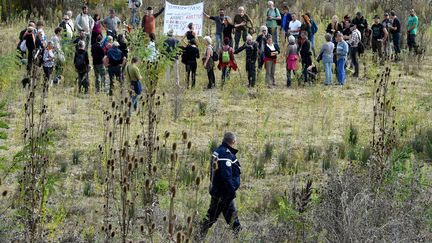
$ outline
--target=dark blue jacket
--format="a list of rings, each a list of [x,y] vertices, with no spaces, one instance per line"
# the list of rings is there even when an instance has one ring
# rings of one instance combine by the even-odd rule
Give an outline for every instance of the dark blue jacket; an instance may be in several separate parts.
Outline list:
[[[237,150],[231,147],[227,143],[223,143],[212,153],[212,161],[217,163],[217,168],[218,169],[214,170],[212,165],[211,167],[212,183],[210,193],[213,197],[221,198],[222,200],[229,201],[235,198],[235,191],[239,188],[240,184],[240,180],[241,168],[240,164],[236,157]]]

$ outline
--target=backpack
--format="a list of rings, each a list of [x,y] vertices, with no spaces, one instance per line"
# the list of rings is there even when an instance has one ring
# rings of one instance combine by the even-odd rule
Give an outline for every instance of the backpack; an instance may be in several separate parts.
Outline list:
[[[318,28],[318,27],[315,21],[312,20],[312,29],[311,27],[312,31],[313,36],[316,32],[317,34]]]
[[[212,58],[214,62],[217,62],[219,60],[219,56],[217,52],[213,50],[213,53]]]
[[[278,16],[282,17],[279,10],[278,8],[274,8],[275,15],[277,16],[280,15]],[[281,19],[277,19],[276,22],[278,26],[281,26],[282,24],[282,18]],[[267,16],[270,16],[269,14],[270,12],[270,10],[267,11]]]
[[[85,71],[87,68],[87,66],[85,58],[85,54],[83,53],[81,53],[77,52],[75,59],[75,68],[79,71]]]
[[[230,59],[229,49],[227,50],[222,50],[222,63],[229,63]]]

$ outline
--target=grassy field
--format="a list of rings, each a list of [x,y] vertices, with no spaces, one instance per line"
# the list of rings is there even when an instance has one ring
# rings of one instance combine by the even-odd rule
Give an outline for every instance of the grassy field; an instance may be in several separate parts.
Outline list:
[[[197,211],[196,221],[205,215],[210,198],[207,192],[208,182],[208,167],[210,151],[215,142],[219,144],[225,130],[237,133],[239,144],[239,160],[242,164],[242,185],[238,192],[236,202],[244,229],[239,239],[233,239],[221,219],[206,239],[210,242],[237,241],[243,242],[300,241],[325,241],[327,232],[314,230],[313,224],[305,225],[301,215],[284,202],[294,190],[304,187],[306,179],[313,179],[313,192],[308,212],[304,218],[313,219],[322,199],[319,191],[331,173],[351,163],[362,164],[365,150],[370,144],[372,134],[374,93],[377,87],[374,81],[385,69],[371,62],[371,53],[362,58],[361,78],[348,77],[346,86],[324,87],[322,79],[312,86],[286,88],[284,63],[280,62],[277,67],[277,87],[272,89],[265,88],[262,70],[256,88],[247,88],[246,74],[244,70],[244,54],[236,56],[241,70],[234,73],[224,88],[220,88],[220,72],[216,70],[217,88],[213,90],[204,90],[207,80],[203,68],[199,67],[197,85],[193,90],[179,89],[161,73],[157,95],[164,93],[159,114],[158,135],[162,137],[165,131],[169,131],[168,148],[174,141],[179,144],[181,156],[178,179],[178,191],[174,209],[177,215],[177,225],[185,225],[187,217]],[[57,86],[50,88],[46,102],[48,109],[48,125],[55,130],[51,150],[49,171],[53,179],[47,209],[50,216],[45,225],[47,241],[69,240],[102,242],[103,187],[98,174],[102,167],[98,146],[104,143],[104,110],[110,110],[112,99],[104,94],[94,94],[94,80],[92,72],[90,95],[78,94],[72,84],[75,75],[69,72],[64,81]],[[417,135],[431,127],[432,89],[432,63],[431,56],[427,55],[421,62],[409,57],[403,62],[386,64],[391,70],[391,80],[397,81],[394,104],[397,108],[396,127],[400,144],[410,143]],[[28,93],[19,86],[24,68],[13,72],[13,82],[1,95],[0,100],[6,99],[9,116],[5,119],[9,125],[6,151],[0,151],[0,155],[5,158],[0,171],[2,182],[0,190],[10,192],[0,200],[8,204],[14,197],[20,172],[19,166],[5,177],[6,172],[14,163],[14,156],[23,149],[24,108]],[[154,210],[157,233],[153,241],[167,242],[166,223],[162,218],[168,214],[170,206],[169,179],[169,166],[158,162],[159,170],[155,187],[158,203]],[[8,241],[16,238],[24,227],[14,215],[14,209],[1,213],[0,237]],[[2,46],[14,47],[17,28],[1,28],[0,33]],[[142,131],[139,117],[135,112],[131,117],[130,137],[134,138]],[[197,189],[187,181],[193,164],[198,170],[192,177],[200,176],[202,182]],[[421,180],[428,184],[430,194],[431,164],[423,166]],[[331,158],[329,150],[333,144],[338,148],[338,156]],[[135,232],[129,239],[136,241],[145,237]],[[350,133],[356,133],[358,138],[355,144],[350,143]],[[178,119],[174,119],[175,105],[180,106]],[[413,153],[409,161],[417,161],[420,155]],[[11,55],[12,51],[2,50],[2,56]],[[193,143],[191,149],[184,148],[189,140]],[[187,132],[187,140],[182,140],[182,131]],[[181,64],[181,78],[184,77],[184,68]],[[175,231],[186,231],[179,226]],[[120,100],[118,93],[114,100]]]

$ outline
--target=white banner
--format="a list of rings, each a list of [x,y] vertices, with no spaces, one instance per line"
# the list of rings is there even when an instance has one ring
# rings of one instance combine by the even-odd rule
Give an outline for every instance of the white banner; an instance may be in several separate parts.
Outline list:
[[[166,2],[164,16],[164,31],[165,35],[171,28],[174,32],[174,36],[182,36],[188,31],[188,27],[187,27],[189,23],[193,23],[195,32],[198,36],[202,36],[203,22],[203,13],[204,7],[203,2],[197,4],[191,5],[176,5]]]

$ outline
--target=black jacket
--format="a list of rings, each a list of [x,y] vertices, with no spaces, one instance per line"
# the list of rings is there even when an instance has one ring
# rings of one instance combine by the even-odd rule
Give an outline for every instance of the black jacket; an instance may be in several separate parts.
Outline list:
[[[256,63],[258,50],[258,45],[257,43],[253,41],[251,44],[244,43],[241,47],[236,50],[235,50],[234,54],[237,54],[244,50],[246,50],[246,62],[249,63]]]
[[[100,44],[98,43],[94,43],[91,48],[91,52],[93,60],[93,65],[99,65],[103,64],[103,59],[105,55],[104,51]]]
[[[264,50],[265,56],[266,58],[275,59],[278,57],[276,56],[271,56],[272,51],[271,50],[266,44],[265,46],[265,52]],[[275,49],[279,54],[280,52],[280,50],[278,45],[276,44],[274,44]]]
[[[312,56],[311,50],[311,46],[309,40],[305,40],[302,44],[299,40],[299,53],[301,57],[302,61],[302,63],[306,63],[307,65],[311,65],[312,63],[311,54]]]

